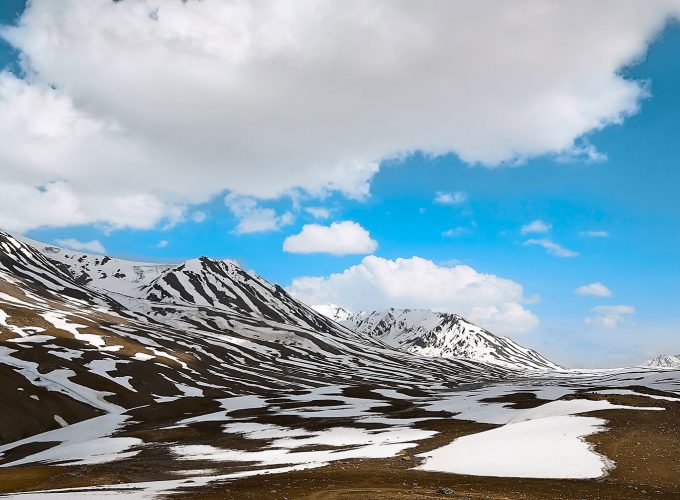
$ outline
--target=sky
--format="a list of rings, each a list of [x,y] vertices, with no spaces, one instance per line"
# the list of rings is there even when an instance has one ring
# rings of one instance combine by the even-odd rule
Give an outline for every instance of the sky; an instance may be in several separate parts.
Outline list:
[[[637,364],[660,353],[680,353],[680,140],[680,30],[678,1],[471,2],[350,0],[346,2],[300,0],[281,2],[147,0],[33,1],[5,0],[0,11],[0,228],[53,244],[140,261],[175,262],[202,255],[233,259],[310,304],[332,302],[354,310],[406,306],[454,312],[571,367],[610,367]]]

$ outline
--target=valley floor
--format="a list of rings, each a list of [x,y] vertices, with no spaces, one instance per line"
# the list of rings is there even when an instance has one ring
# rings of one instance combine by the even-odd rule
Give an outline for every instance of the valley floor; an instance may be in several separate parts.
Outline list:
[[[109,496],[199,498],[306,498],[310,499],[465,498],[617,499],[680,498],[680,372],[649,370],[562,377],[552,381],[526,380],[443,392],[409,388],[387,389],[361,385],[327,387],[284,394],[241,398],[225,411],[202,408],[200,398],[190,398],[158,406],[152,418],[127,410],[131,421],[115,432],[115,437],[132,439],[98,463],[96,452],[89,464],[74,465],[91,451],[87,441],[64,447],[60,455],[63,465],[32,462],[43,451],[56,443],[38,439],[5,452],[0,469],[0,495],[33,491],[18,498],[46,495],[67,498]],[[570,435],[573,424],[596,424]],[[455,469],[447,472],[421,470],[443,466]],[[487,474],[541,477],[492,477]],[[14,461],[26,461],[25,465],[11,466]],[[462,466],[468,473],[455,473]],[[177,419],[189,413],[195,417]]]

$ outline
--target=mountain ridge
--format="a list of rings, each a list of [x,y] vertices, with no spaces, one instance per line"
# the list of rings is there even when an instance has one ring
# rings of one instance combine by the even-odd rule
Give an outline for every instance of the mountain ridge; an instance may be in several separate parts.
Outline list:
[[[535,351],[521,346],[510,338],[496,335],[468,321],[458,314],[436,312],[425,309],[403,309],[391,308],[381,311],[362,311],[351,313],[342,307],[331,304],[313,306],[318,310],[330,315],[338,323],[356,331],[374,337],[392,347],[423,356],[469,359],[509,367],[513,366],[533,369],[564,370],[560,366],[550,361]]]
[[[32,242],[44,256],[71,274],[76,282],[114,297],[119,294],[142,300],[143,308],[129,300],[127,305],[161,322],[168,320],[165,312],[159,313],[154,304],[161,304],[222,310],[232,314],[256,318],[337,334],[338,327],[347,329],[387,347],[423,356],[465,359],[493,364],[512,369],[539,369],[558,370],[562,368],[530,349],[525,348],[508,338],[495,335],[469,322],[459,315],[426,311],[390,309],[382,313],[380,320],[375,319],[378,312],[352,313],[346,309],[333,304],[308,306],[291,297],[283,288],[255,274],[244,271],[233,260],[199,257],[175,264],[140,263],[104,256],[72,251],[49,245]],[[401,317],[388,328],[385,323],[398,310]],[[398,322],[402,322],[405,330],[398,334]]]
[[[114,293],[106,295],[78,283],[64,269],[32,247],[0,231],[0,381],[0,397],[7,410],[0,417],[0,445],[101,415],[131,412],[136,408],[154,408],[150,416],[138,415],[134,418],[149,425],[164,421],[175,422],[189,415],[215,411],[221,399],[247,394],[273,395],[279,392],[325,386],[343,386],[353,381],[380,386],[423,384],[430,387],[451,387],[461,383],[511,376],[512,371],[469,362],[442,360],[438,362],[390,349],[375,340],[361,336],[323,317],[326,328],[306,327],[298,317],[283,323],[258,315],[180,301],[174,304]],[[0,466],[9,459],[0,455]],[[300,305],[300,312],[309,308]]]

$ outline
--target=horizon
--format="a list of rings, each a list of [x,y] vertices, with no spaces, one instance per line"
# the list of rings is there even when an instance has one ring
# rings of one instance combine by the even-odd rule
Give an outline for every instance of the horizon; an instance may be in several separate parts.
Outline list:
[[[628,3],[613,20],[607,5],[578,9],[555,5],[517,20],[508,6],[487,17],[471,6],[460,15],[480,23],[479,34],[451,33],[458,19],[454,7],[443,8],[440,23],[429,9],[397,4],[360,24],[355,8],[324,30],[303,3],[286,13],[264,8],[255,15],[245,7],[227,12],[212,4],[96,1],[63,3],[11,0],[0,5],[0,104],[6,118],[0,120],[5,139],[0,152],[0,228],[71,250],[145,262],[174,263],[197,257],[227,258],[292,292],[307,304],[333,303],[349,309],[421,308],[456,313],[496,334],[504,335],[562,365],[576,368],[633,366],[653,357],[680,353],[680,213],[678,201],[680,145],[675,137],[680,114],[679,7],[664,1],[643,12]],[[250,42],[217,29],[233,20],[260,33],[259,24],[281,28]],[[531,49],[524,60],[494,37],[501,26]],[[386,35],[413,28],[413,44]],[[208,26],[183,47],[187,30]],[[564,17],[572,20],[581,32],[562,27]],[[306,44],[307,36],[317,37],[318,45]],[[333,20],[334,6],[323,4]]]

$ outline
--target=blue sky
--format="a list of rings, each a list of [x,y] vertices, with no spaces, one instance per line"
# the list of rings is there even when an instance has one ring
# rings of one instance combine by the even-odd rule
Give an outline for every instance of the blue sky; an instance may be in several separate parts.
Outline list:
[[[241,234],[237,229],[241,218],[225,200],[230,188],[184,206],[185,215],[172,223],[159,221],[146,227],[114,227],[106,222],[29,224],[22,231],[32,238],[54,243],[69,238],[85,242],[98,240],[110,255],[139,260],[173,262],[201,255],[235,259],[266,278],[287,286],[300,276],[329,276],[359,264],[368,252],[385,259],[420,257],[445,268],[464,263],[478,272],[509,279],[523,287],[522,307],[534,314],[539,323],[525,332],[509,333],[521,343],[534,347],[556,361],[572,366],[614,366],[639,362],[655,354],[680,351],[680,205],[678,201],[680,144],[677,139],[680,128],[680,28],[672,21],[638,59],[617,70],[620,78],[639,82],[647,94],[636,101],[640,109],[576,136],[571,152],[526,154],[491,168],[479,162],[461,160],[455,149],[441,154],[413,151],[380,161],[379,172],[370,178],[370,194],[357,197],[330,188],[321,193],[292,188],[293,196],[254,196],[258,210],[271,208],[277,217],[289,212],[293,221],[270,230]],[[283,250],[284,239],[301,232],[305,224],[327,225],[340,221],[355,221],[378,243],[375,251],[339,256],[326,253],[294,254]],[[0,47],[0,63],[16,74],[21,51],[3,43]],[[635,310],[623,313],[611,324],[584,318],[602,318],[593,308],[624,306]],[[1,22],[11,25],[22,8],[21,1],[6,1],[0,7]],[[601,282],[614,294],[610,297],[575,294],[575,288]],[[544,246],[526,244],[530,240],[548,240],[577,255],[567,257],[550,254]],[[522,232],[522,228],[536,220],[550,228],[540,232]],[[330,212],[328,218],[316,218],[304,209],[321,206]],[[461,198],[452,203],[437,203],[438,193]],[[207,216],[198,223],[191,218],[198,211]],[[186,183],[192,184],[191,168],[187,168]]]

